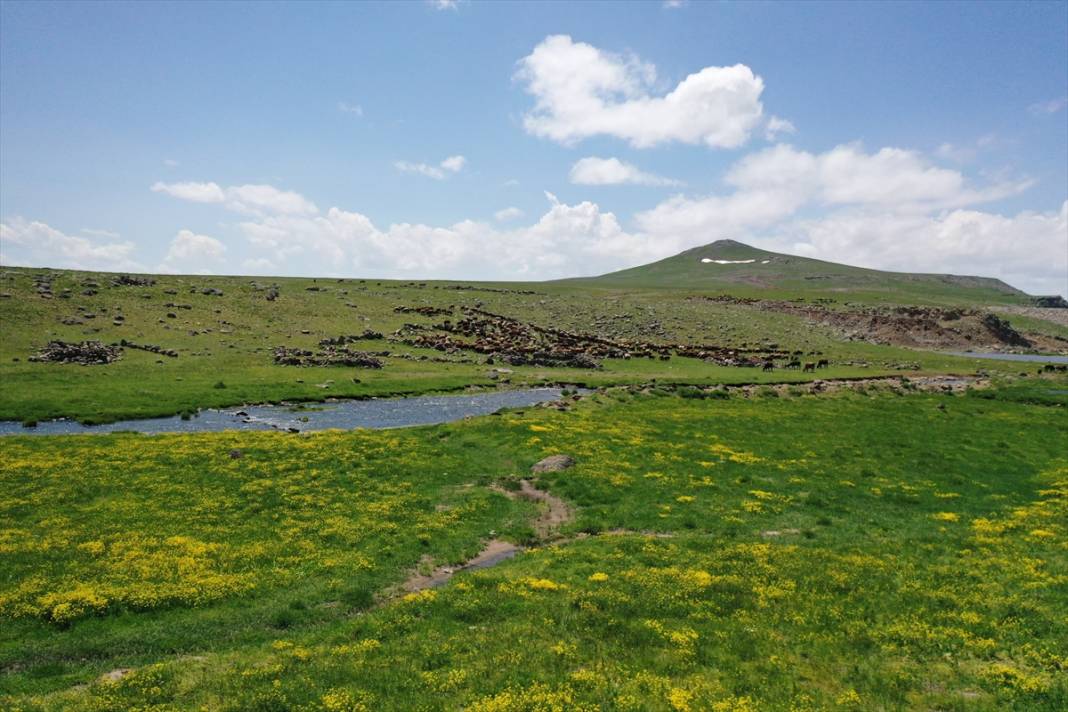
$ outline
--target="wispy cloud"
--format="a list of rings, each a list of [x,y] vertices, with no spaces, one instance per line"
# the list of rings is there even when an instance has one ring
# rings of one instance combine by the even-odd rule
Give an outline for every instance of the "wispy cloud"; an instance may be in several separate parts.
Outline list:
[[[569,178],[572,183],[582,185],[615,185],[628,184],[654,186],[681,186],[683,182],[643,171],[634,165],[615,158],[586,157],[579,160],[571,168]]]
[[[350,104],[340,100],[337,104],[337,108],[340,112],[353,115],[358,117],[362,117],[364,113],[362,106],[358,104]]]
[[[517,219],[521,217],[525,214],[524,211],[516,207],[508,207],[494,213],[495,219],[499,222],[505,222]]]
[[[167,194],[173,197],[192,202],[215,204],[225,204],[229,209],[249,215],[280,214],[314,214],[318,212],[317,207],[298,193],[278,189],[270,185],[256,184],[248,184],[224,188],[213,182],[191,182],[169,183],[157,182],[149,188],[154,192]]]
[[[461,155],[454,155],[446,158],[436,165],[432,165],[425,163],[416,163],[405,161],[396,161],[393,166],[399,171],[418,174],[438,180],[443,180],[450,174],[456,173],[463,169],[466,164],[466,158]]]
[[[1029,112],[1034,115],[1047,115],[1056,113],[1064,109],[1068,104],[1068,96],[1064,96],[1059,98],[1047,101],[1039,102],[1033,104],[1028,107]]]
[[[777,141],[782,134],[792,134],[796,133],[796,128],[791,121],[775,116],[770,116],[765,126],[765,138],[769,141]]]
[[[104,238],[110,240],[117,240],[121,237],[119,233],[112,231],[101,229],[82,228],[80,232],[81,232],[92,237]]]

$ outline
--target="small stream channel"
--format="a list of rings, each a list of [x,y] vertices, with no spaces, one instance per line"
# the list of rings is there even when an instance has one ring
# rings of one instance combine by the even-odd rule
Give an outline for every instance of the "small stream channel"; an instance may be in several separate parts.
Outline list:
[[[561,390],[556,388],[538,388],[484,392],[461,395],[439,395],[361,400],[342,400],[296,405],[265,405],[203,410],[186,421],[178,416],[128,420],[102,425],[83,425],[75,421],[62,419],[42,422],[34,427],[25,427],[17,421],[0,421],[0,435],[50,435],[107,433],[121,431],[147,433],[183,433],[240,430],[261,430],[304,431],[363,428],[378,429],[445,423],[471,416],[490,414],[504,408],[524,407],[561,398]]]

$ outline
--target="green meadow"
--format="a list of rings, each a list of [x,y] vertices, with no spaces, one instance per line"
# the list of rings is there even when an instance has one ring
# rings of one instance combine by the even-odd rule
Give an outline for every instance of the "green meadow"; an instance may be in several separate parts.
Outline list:
[[[536,407],[442,426],[389,431],[32,437],[4,439],[0,668],[3,707],[21,710],[271,710],[434,709],[525,710],[1063,709],[1068,702],[1068,530],[1067,385],[1064,380],[1033,379],[956,396],[919,393],[893,384],[818,396],[796,393],[696,398],[661,390],[610,389],[591,395],[566,412]],[[571,504],[575,516],[541,541],[529,527],[535,505],[504,496],[540,457],[570,453],[576,466],[536,477],[534,484]],[[459,573],[442,587],[404,595],[396,586],[414,569],[463,562],[494,536],[530,547],[495,568]]]
[[[872,343],[794,314],[743,301],[751,295],[842,310],[898,299],[927,307],[1024,303],[997,283],[836,269],[837,292],[817,278],[825,268],[803,262],[765,277],[775,283],[701,282],[666,273],[669,287],[651,287],[641,273],[533,284],[160,276],[150,285],[112,285],[113,274],[10,268],[0,273],[0,418],[31,424],[57,416],[95,423],[254,403],[377,397],[556,384],[590,389],[582,398],[429,427],[384,430],[0,437],[0,708],[15,710],[289,710],[335,712],[354,710],[1060,710],[1068,706],[1068,380],[1035,364],[988,361]],[[814,372],[719,365],[693,357],[607,359],[594,367],[507,366],[469,350],[439,350],[400,343],[394,334],[460,316],[472,307],[530,324],[615,339],[786,352],[829,365]],[[354,341],[352,348],[381,354],[382,368],[280,366],[274,348],[318,349],[321,340],[369,331],[383,336]],[[114,363],[87,365],[30,360],[51,340],[129,342],[175,351],[178,357],[129,348]],[[1034,315],[1011,319],[1022,332],[1063,339],[1064,327]],[[518,552],[486,569],[462,569],[491,542]],[[575,459],[571,468],[533,475],[532,464],[559,453]],[[925,377],[963,378],[955,394],[925,387]],[[443,584],[428,588],[411,583],[432,574]],[[452,316],[412,312],[428,306]]]

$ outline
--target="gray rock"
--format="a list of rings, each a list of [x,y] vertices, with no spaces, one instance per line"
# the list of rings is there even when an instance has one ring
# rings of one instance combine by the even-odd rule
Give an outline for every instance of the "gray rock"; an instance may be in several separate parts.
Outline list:
[[[571,456],[560,454],[547,457],[536,463],[531,468],[531,472],[536,474],[541,473],[562,471],[571,467],[575,464],[575,460]]]

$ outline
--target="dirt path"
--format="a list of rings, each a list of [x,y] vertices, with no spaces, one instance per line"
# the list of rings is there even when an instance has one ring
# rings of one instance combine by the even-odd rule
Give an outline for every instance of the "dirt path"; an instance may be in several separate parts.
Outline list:
[[[564,500],[534,486],[530,479],[521,479],[519,490],[510,490],[495,484],[493,490],[512,499],[525,499],[538,505],[539,513],[531,523],[537,537],[537,544],[565,544],[594,535],[582,533],[566,538],[556,536],[560,527],[574,519],[575,511]],[[495,538],[489,540],[476,556],[456,566],[438,566],[427,573],[413,572],[404,583],[383,599],[383,604],[400,595],[443,586],[458,572],[490,568],[515,556],[528,548]],[[937,392],[958,393],[969,387],[988,385],[988,379],[971,376],[912,376],[907,381],[918,390]],[[868,378],[832,380],[769,385],[778,390],[800,387],[812,393],[828,393],[844,388],[852,388],[898,381],[901,377],[881,376]],[[616,529],[602,532],[601,536],[636,534],[660,538],[672,538],[674,533],[639,531]],[[738,392],[747,397],[768,386],[744,385],[727,387],[728,391]],[[796,533],[796,530],[760,532],[766,538]],[[433,562],[428,556],[419,567],[424,570]]]
[[[532,524],[539,540],[547,540],[561,525],[570,521],[574,518],[574,513],[569,505],[561,499],[534,487],[528,479],[522,479],[520,492],[516,493],[501,490],[511,498],[520,498],[529,500],[539,504],[541,511]]]
[[[411,593],[430,588],[436,588],[445,584],[458,572],[492,567],[518,554],[524,547],[496,538],[488,541],[482,550],[474,557],[456,566],[438,566],[428,573],[415,572],[399,587],[402,593]],[[543,490],[537,489],[529,480],[523,479],[519,491],[511,491],[494,485],[494,490],[512,499],[525,499],[537,503],[540,511],[532,524],[539,541],[548,541],[561,525],[573,519],[574,513],[571,507],[561,499]]]

